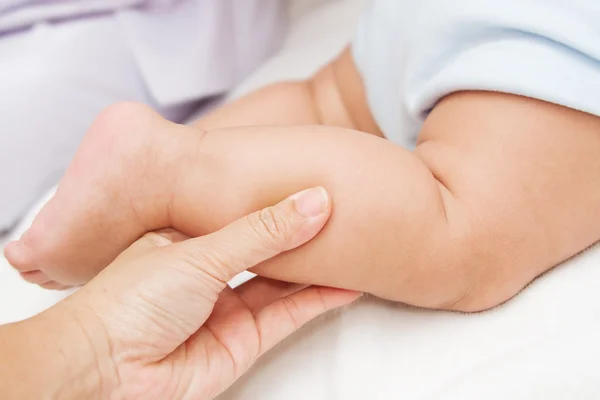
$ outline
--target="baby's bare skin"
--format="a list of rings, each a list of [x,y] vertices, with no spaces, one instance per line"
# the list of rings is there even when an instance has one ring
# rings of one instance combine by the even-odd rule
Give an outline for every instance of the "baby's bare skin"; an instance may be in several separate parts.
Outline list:
[[[255,272],[279,279],[366,291],[381,297],[425,307],[471,311],[489,308],[510,298],[535,277],[598,240],[600,233],[600,118],[539,101],[510,95],[479,92],[453,94],[439,103],[427,119],[413,153],[380,138],[367,108],[359,78],[350,58],[345,55],[310,82],[273,86],[227,107],[197,124],[206,130],[170,124],[142,106],[122,104],[106,112],[93,126],[57,193],[22,239],[6,248],[8,259],[30,280],[46,286],[81,283],[91,278],[145,231],[171,226],[189,235],[202,235],[303,188],[321,185],[328,189],[334,202],[332,218],[323,233],[308,245],[261,265]],[[216,129],[226,125],[237,126],[272,123],[271,127]],[[326,124],[344,127],[281,127],[289,124]]]

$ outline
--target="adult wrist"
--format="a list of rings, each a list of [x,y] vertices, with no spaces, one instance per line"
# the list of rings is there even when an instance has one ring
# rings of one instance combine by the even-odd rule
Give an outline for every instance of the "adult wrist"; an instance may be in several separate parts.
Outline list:
[[[53,331],[58,351],[63,355],[62,370],[69,382],[61,389],[65,399],[106,399],[113,398],[113,394],[118,388],[118,375],[113,358],[111,343],[104,326],[92,308],[76,294],[39,317],[44,319],[44,325],[50,325],[49,329]]]
[[[12,340],[15,346],[16,369],[13,384],[24,399],[101,399],[110,398],[116,387],[116,374],[111,373],[112,360],[108,359],[110,355],[108,350],[103,354],[104,348],[97,349],[98,344],[106,344],[105,349],[109,347],[105,339],[100,337],[98,332],[89,334],[99,328],[91,323],[92,319],[86,316],[82,320],[81,311],[59,305],[37,316],[14,325],[12,335],[18,337]]]

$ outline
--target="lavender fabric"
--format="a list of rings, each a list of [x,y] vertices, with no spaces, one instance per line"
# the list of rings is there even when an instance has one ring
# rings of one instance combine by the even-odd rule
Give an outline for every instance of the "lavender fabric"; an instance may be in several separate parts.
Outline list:
[[[151,3],[164,5],[168,2],[173,2],[174,0],[82,0],[75,1],[70,0],[0,0],[0,33],[25,28],[39,22],[44,21],[48,22],[108,12]]]
[[[286,10],[284,0],[108,0],[49,1],[0,0],[0,57],[0,232],[12,226],[36,198],[56,183],[65,170],[82,137],[98,113],[110,104],[120,101],[136,101],[146,103],[172,120],[180,120],[205,100],[222,94],[234,87],[277,49],[284,33]]]

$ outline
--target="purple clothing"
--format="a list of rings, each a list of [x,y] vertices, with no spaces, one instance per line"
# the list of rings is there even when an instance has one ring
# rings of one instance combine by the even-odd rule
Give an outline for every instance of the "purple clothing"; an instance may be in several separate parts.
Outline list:
[[[0,0],[0,33],[24,28],[40,22],[47,22],[80,17],[88,15],[110,12],[121,9],[149,4],[156,5],[165,5],[178,0],[59,0]]]
[[[223,94],[235,86],[276,50],[284,35],[286,19],[285,1],[279,0],[38,0],[0,0],[0,45],[0,205],[0,230],[11,225],[36,197],[52,185],[64,170],[83,134],[97,114],[109,104],[124,100],[145,102],[166,115],[180,115],[199,101]]]

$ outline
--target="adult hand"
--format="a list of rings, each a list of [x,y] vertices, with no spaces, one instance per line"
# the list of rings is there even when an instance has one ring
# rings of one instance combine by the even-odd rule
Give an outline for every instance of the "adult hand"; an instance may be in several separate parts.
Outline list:
[[[238,273],[280,253],[304,244],[317,234],[325,224],[331,213],[329,197],[322,188],[313,188],[293,196],[274,206],[252,214],[210,235],[184,240],[175,232],[147,234],[128,249],[98,276],[78,292],[44,313],[11,329],[19,330],[14,343],[28,342],[27,346],[19,346],[17,366],[28,362],[27,375],[16,379],[26,386],[26,376],[36,376],[35,364],[45,372],[34,381],[44,395],[71,398],[210,399],[222,392],[246,371],[263,353],[311,319],[330,309],[349,303],[358,297],[359,293],[323,287],[306,287],[257,278],[233,290],[226,283]],[[25,399],[30,392],[7,391]]]

